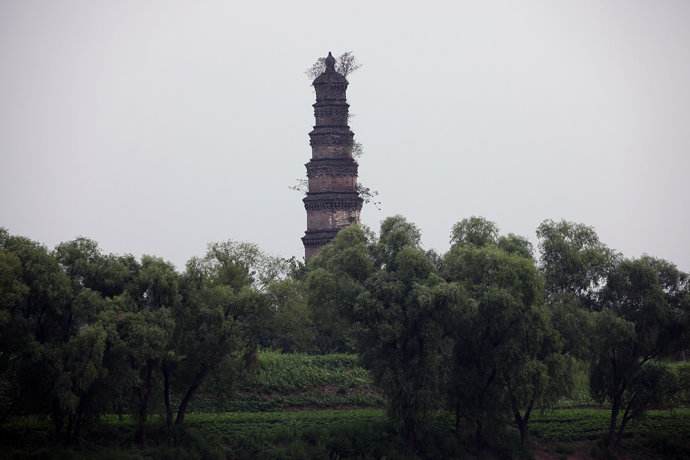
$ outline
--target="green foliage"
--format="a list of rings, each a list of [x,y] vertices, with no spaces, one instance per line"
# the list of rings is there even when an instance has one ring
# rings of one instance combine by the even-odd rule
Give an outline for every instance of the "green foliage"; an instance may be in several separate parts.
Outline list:
[[[595,308],[598,304],[598,293],[605,282],[606,277],[617,259],[618,255],[601,242],[593,228],[580,224],[565,221],[555,222],[551,220],[544,220],[537,229],[537,234],[541,256],[541,267],[545,280],[545,288],[547,296],[552,297],[569,293],[573,295],[585,306],[589,308]]]
[[[569,293],[551,297],[548,301],[547,307],[551,317],[551,321],[555,329],[559,332],[563,345],[563,349],[572,356],[583,362],[589,362],[593,352],[593,343],[591,339],[596,315],[587,309],[583,308],[581,304],[573,294]]]
[[[415,224],[408,222],[403,216],[397,215],[385,219],[381,224],[378,244],[373,248],[380,262],[389,263],[393,261],[399,251],[406,247],[419,247],[421,238],[421,233]]]
[[[664,403],[675,391],[674,376],[666,369],[653,364],[653,360],[660,358],[682,349],[687,332],[679,325],[685,323],[689,312],[683,308],[684,296],[680,295],[686,287],[684,283],[685,275],[674,273],[669,264],[646,257],[641,259],[620,261],[609,274],[605,289],[601,295],[606,309],[596,315],[594,331],[594,356],[591,363],[591,376],[590,380],[593,396],[600,401],[608,400],[613,405],[607,439],[607,446],[615,440],[620,443],[627,423],[632,419],[641,415],[647,408]],[[620,424],[618,417],[622,410]]]
[[[139,442],[145,441],[143,429],[153,408],[165,404],[168,422],[172,419],[171,394],[175,390],[181,393],[177,413],[177,422],[182,423],[188,405],[207,378],[219,369],[236,380],[250,367],[260,327],[270,315],[267,297],[258,290],[278,276],[283,265],[266,257],[253,245],[228,242],[211,245],[205,259],[192,259],[183,275],[178,274],[172,265],[159,258],[145,256],[139,261],[130,256],[103,255],[94,241],[83,238],[60,244],[53,253],[28,239],[10,235],[4,229],[0,234],[0,324],[3,349],[0,355],[0,398],[3,419],[17,413],[50,414],[57,437],[68,443],[77,441],[83,426],[90,424],[106,411],[129,412],[136,416]]]
[[[451,306],[456,303],[461,294],[455,287],[444,283],[434,276],[432,266],[421,251],[411,246],[401,249],[395,261],[398,272],[383,272],[374,276],[367,284],[368,291],[356,305],[353,315],[362,326],[358,331],[359,347],[363,362],[371,371],[375,381],[385,392],[390,402],[390,413],[402,423],[402,431],[411,443],[415,443],[418,435],[424,431],[424,425],[439,406],[439,395],[443,380],[443,355],[444,338],[443,317]]]
[[[499,229],[493,222],[489,221],[482,217],[472,216],[472,217],[463,219],[455,224],[452,229],[450,238],[451,246],[456,246],[460,245],[480,247],[497,244]],[[518,241],[511,238],[503,239],[505,245],[510,245]]]
[[[670,366],[672,371],[676,374],[678,385],[678,391],[673,399],[674,405],[682,407],[690,407],[690,363],[680,363],[674,366]]]
[[[456,244],[446,256],[443,263],[446,279],[460,284],[470,296],[469,308],[458,310],[453,321],[454,350],[451,359],[453,371],[449,386],[449,405],[455,409],[457,425],[463,417],[475,427],[475,441],[480,448],[484,442],[486,427],[501,425],[509,414],[514,419],[524,443],[527,436],[529,419],[534,408],[554,405],[559,398],[569,393],[572,387],[572,359],[563,354],[561,337],[552,326],[549,314],[541,307],[542,282],[533,260],[521,251],[508,252],[486,240],[483,244]]]
[[[367,371],[359,366],[357,355],[347,354],[315,355],[297,354],[286,354],[269,351],[261,351],[259,355],[259,365],[251,381],[251,385],[259,391],[282,391],[300,389],[318,385],[334,385],[338,384],[348,386],[371,383]]]
[[[95,319],[103,307],[103,303],[96,293],[74,289],[69,278],[46,248],[25,238],[12,236],[4,232],[0,241],[0,247],[3,290],[0,318],[3,330],[3,365],[2,374],[6,393],[11,394],[11,400],[4,408],[6,416],[16,413],[51,413],[57,435],[68,441],[78,435],[81,424],[99,413],[99,385],[107,374],[103,366],[105,347],[105,330]]]
[[[319,254],[310,260],[306,280],[309,306],[316,333],[316,347],[321,353],[334,352],[348,352],[353,350],[354,342],[352,326],[345,309],[349,305],[353,305],[357,298],[364,291],[363,283],[373,271],[375,262],[371,254],[372,238],[364,227],[353,225],[339,232],[334,241],[322,248]]]
[[[664,418],[649,409],[690,404],[690,374],[685,367],[661,365],[661,360],[684,354],[690,342],[690,278],[668,262],[650,257],[626,261],[602,243],[592,228],[569,222],[544,221],[538,228],[540,259],[536,261],[528,239],[512,234],[500,235],[495,224],[477,216],[459,221],[451,231],[451,248],[445,255],[422,249],[420,229],[399,215],[384,220],[378,236],[358,224],[344,229],[307,264],[267,256],[251,243],[212,243],[204,257],[191,259],[181,273],[161,258],[105,255],[92,240],[81,238],[58,245],[54,251],[0,229],[0,423],[30,414],[51,422],[51,433],[35,445],[49,445],[48,436],[69,445],[116,427],[139,441],[142,456],[174,458],[368,458],[450,458],[464,454],[462,445],[474,445],[473,455],[525,456],[530,423],[541,436],[568,412],[555,417],[539,412],[561,405],[609,403],[607,444],[635,434],[643,423]],[[212,415],[186,417],[193,410],[378,407],[385,403],[391,423],[379,413],[365,423],[359,412],[338,412],[346,417],[318,415],[273,416],[267,424],[240,417],[230,422]],[[582,439],[586,422],[575,412],[570,434],[553,434],[564,442]],[[683,441],[655,439],[646,440],[650,449],[685,449]],[[608,414],[594,411],[590,429],[602,431]],[[455,411],[455,430],[451,430],[447,409]],[[106,414],[132,415],[117,423]],[[159,446],[146,452],[146,440]],[[113,457],[124,453],[113,443]],[[337,352],[329,355],[294,353]]]
[[[116,256],[103,254],[95,241],[84,238],[78,238],[72,241],[61,243],[55,248],[55,257],[75,285],[75,287],[84,287],[100,293],[103,297],[112,297],[121,294],[135,275],[138,269],[138,264],[133,256]]]
[[[311,352],[317,349],[314,339],[315,327],[308,301],[307,292],[304,281],[293,277],[276,280],[268,284],[265,291],[270,303],[273,314],[270,323],[264,325],[266,333],[260,331],[259,344],[262,346],[281,350],[285,352]]]
[[[340,337],[345,343],[354,336],[362,362],[387,397],[389,413],[397,423],[409,446],[414,449],[425,429],[425,423],[441,405],[439,396],[443,380],[444,319],[448,317],[447,311],[457,302],[461,294],[455,287],[444,282],[436,272],[436,260],[419,248],[420,231],[399,215],[383,221],[378,242],[362,227],[352,226],[340,232],[332,243],[322,248],[321,253],[310,262],[308,280],[309,296],[313,307],[328,313],[329,337]],[[315,320],[321,324],[314,309]],[[339,328],[348,332],[337,334]]]
[[[507,235],[501,235],[498,239],[497,246],[507,253],[530,259],[534,257],[533,245],[524,237],[510,233]]]
[[[390,415],[400,423],[400,429],[410,446],[414,448],[425,429],[425,423],[439,406],[438,394],[442,385],[444,332],[443,325],[448,309],[457,301],[460,294],[454,287],[446,284],[435,272],[435,265],[419,247],[419,230],[397,215],[382,222],[379,242],[367,246],[364,233],[360,231],[357,264],[344,265],[348,268],[338,278],[341,287],[337,290],[345,315],[356,327],[357,346],[363,363],[370,371],[374,380],[387,396]],[[341,233],[337,237],[331,253],[325,251],[320,262],[330,256],[336,260],[348,256],[337,250]]]
[[[230,377],[230,384],[239,379],[250,366],[257,346],[258,331],[270,314],[268,299],[249,284],[253,282],[252,269],[256,253],[241,245],[211,245],[205,259],[191,259],[181,280],[181,293],[182,301],[176,313],[176,321],[167,358],[163,364],[164,392],[168,425],[172,424],[171,391],[176,390],[182,395],[177,408],[175,422],[178,426],[183,423],[189,404],[210,375],[223,368],[225,375]]]

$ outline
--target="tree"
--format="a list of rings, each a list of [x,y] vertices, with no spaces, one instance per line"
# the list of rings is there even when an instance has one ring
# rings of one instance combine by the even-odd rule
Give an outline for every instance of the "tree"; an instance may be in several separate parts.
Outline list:
[[[166,354],[174,324],[172,312],[180,302],[178,274],[172,265],[159,258],[144,256],[140,262],[130,256],[105,255],[100,250],[96,242],[83,238],[59,244],[54,253],[72,282],[73,290],[82,294],[100,295],[108,300],[107,307],[98,320],[107,332],[103,359],[110,375],[109,404],[118,411],[130,409],[137,423],[135,438],[142,445],[145,440],[145,427],[153,402],[154,395],[159,386],[158,371]]]
[[[108,411],[130,411],[135,415],[137,440],[143,444],[147,419],[155,407],[155,395],[162,392],[168,426],[172,426],[173,390],[180,395],[175,422],[182,426],[189,404],[205,381],[221,369],[232,378],[239,378],[251,364],[261,326],[271,322],[268,296],[262,292],[290,272],[298,272],[299,268],[289,261],[267,257],[253,245],[230,242],[213,244],[204,258],[191,260],[182,277],[169,262],[145,255],[140,262],[130,256],[104,255],[93,241],[83,238],[61,244],[52,253],[38,243],[0,231],[0,344],[0,384],[3,414],[50,414],[58,438],[68,443],[78,439],[82,426]]]
[[[399,424],[400,432],[411,450],[415,450],[428,425],[429,418],[439,406],[443,374],[444,319],[449,315],[445,312],[457,303],[461,293],[438,277],[433,262],[419,246],[420,230],[399,215],[383,221],[378,242],[360,226],[351,226],[340,231],[333,242],[323,247],[319,255],[311,260],[309,266],[310,302],[319,307],[326,304],[350,325],[363,365],[370,371],[375,382],[387,395],[389,415]]]
[[[594,334],[594,356],[591,364],[590,383],[593,396],[602,402],[608,400],[611,404],[611,415],[605,444],[620,443],[628,421],[641,414],[664,394],[664,386],[668,379],[653,363],[659,359],[683,348],[687,339],[687,323],[688,313],[685,292],[687,276],[667,262],[647,257],[620,261],[608,275],[606,286],[602,293],[603,310],[596,315]]]
[[[305,281],[292,276],[286,279],[277,280],[268,285],[266,291],[273,314],[270,327],[266,327],[259,340],[262,346],[281,350],[285,352],[311,352],[316,351],[315,334],[315,327],[308,301],[308,295]]]
[[[28,345],[29,337],[23,334],[19,334],[15,327],[15,313],[24,302],[28,294],[29,288],[21,279],[22,269],[21,261],[17,255],[4,249],[0,249],[0,412],[0,423],[16,412],[20,400],[21,388],[18,381],[18,373],[22,364],[22,356]],[[8,237],[4,229],[0,229],[0,248],[4,246],[3,240]]]
[[[529,435],[529,421],[534,409],[553,407],[559,399],[571,393],[574,387],[573,374],[574,359],[565,352],[559,334],[550,323],[548,315],[544,309],[534,308],[529,314],[524,323],[526,327],[519,330],[511,359],[502,368],[502,378],[508,398],[511,411],[523,445],[527,442]]]
[[[361,67],[361,65],[351,51],[342,53],[336,60],[335,65],[336,71],[346,77]],[[310,80],[313,80],[323,73],[326,68],[326,57],[319,57],[312,66],[305,71],[305,73]]]
[[[474,216],[463,219],[455,224],[452,229],[450,238],[451,246],[462,245],[471,245],[479,247],[496,244],[498,236],[498,228],[496,224],[481,217]]]
[[[321,249],[317,256],[309,260],[306,281],[309,308],[316,332],[315,340],[317,347],[322,353],[352,351],[354,347],[353,327],[345,309],[354,304],[358,297],[364,290],[364,283],[375,269],[375,261],[371,254],[372,235],[359,225],[352,225],[340,231],[333,241]]]
[[[104,360],[107,336],[106,327],[100,319],[105,303],[99,293],[72,282],[55,257],[44,246],[24,238],[10,235],[3,231],[0,235],[0,260],[4,261],[2,269],[3,281],[10,289],[2,298],[1,324],[13,338],[6,342],[7,348],[2,351],[8,365],[3,371],[16,391],[12,410],[16,413],[49,414],[53,422],[56,437],[66,443],[76,441],[85,422],[92,421],[105,410],[107,387],[104,383],[107,376]]]
[[[359,300],[352,315],[357,323],[358,346],[363,364],[370,370],[376,383],[383,389],[389,401],[389,413],[400,422],[401,432],[413,451],[427,427],[431,416],[439,407],[444,371],[443,361],[444,351],[444,320],[461,299],[463,293],[454,285],[449,285],[436,275],[432,265],[421,250],[412,246],[406,246],[398,251],[392,266],[373,275],[366,283],[367,291]]]
[[[396,261],[396,257],[400,250],[406,247],[420,247],[421,237],[421,232],[415,224],[408,222],[402,215],[397,215],[385,219],[381,224],[378,244],[372,247],[376,260],[379,265],[395,265]]]
[[[525,238],[521,236],[510,233],[507,235],[501,235],[497,241],[497,246],[504,251],[508,253],[520,256],[524,258],[533,259],[534,256],[532,244]]]
[[[136,440],[143,445],[145,441],[145,427],[153,402],[155,391],[159,386],[158,373],[170,350],[170,344],[175,325],[174,312],[180,309],[179,275],[171,264],[161,259],[149,256],[143,256],[139,268],[124,294],[113,304],[118,306],[116,315],[114,319],[117,335],[113,335],[119,343],[118,351],[126,363],[127,373],[130,377],[126,383],[137,425]]]
[[[476,448],[482,448],[485,444],[485,429],[489,426],[501,425],[510,402],[502,382],[511,382],[511,373],[518,372],[525,361],[528,350],[524,348],[523,337],[531,339],[527,344],[536,349],[534,337],[529,333],[540,334],[531,330],[534,303],[538,301],[539,279],[533,264],[527,259],[505,253],[494,246],[483,247],[456,245],[444,258],[444,276],[447,281],[459,283],[467,292],[470,300],[466,309],[457,311],[452,321],[454,345],[451,361],[453,371],[449,384],[449,402],[456,412],[456,427],[460,427],[460,417],[465,418],[474,426]],[[530,418],[527,412],[524,419]]]
[[[572,386],[570,367],[573,362],[564,353],[559,333],[554,329],[549,313],[543,306],[543,282],[531,254],[531,246],[526,239],[515,235],[499,236],[496,225],[478,216],[458,222],[453,228],[451,240],[453,246],[445,256],[442,264],[444,278],[450,282],[458,283],[468,295],[467,308],[457,310],[451,322],[454,347],[450,359],[452,370],[448,387],[449,404],[456,411],[456,429],[462,416],[474,425],[476,446],[481,449],[485,443],[485,431],[487,427],[501,425],[509,414],[520,433],[523,444],[527,441],[529,419],[535,407],[546,407],[568,392]]]
[[[110,254],[103,254],[95,241],[85,238],[77,238],[77,239],[59,244],[55,249],[55,256],[60,264],[74,284],[74,289],[87,288],[98,292],[104,297],[113,297],[123,293],[128,284],[136,274],[139,265],[133,256],[117,256]]]
[[[175,326],[172,337],[170,350],[162,365],[167,426],[171,429],[173,421],[172,390],[177,389],[181,396],[176,412],[174,423],[178,426],[183,425],[189,405],[209,376],[220,369],[230,369],[233,377],[238,379],[252,364],[261,325],[267,321],[270,312],[268,299],[253,284],[263,285],[264,275],[262,262],[254,247],[229,242],[221,244],[211,244],[207,254],[203,259],[191,258],[181,279],[181,302],[174,312]]]
[[[207,252],[201,263],[205,270],[217,277],[218,281],[227,283],[235,287],[251,284],[255,289],[263,292],[272,282],[287,278],[291,274],[299,270],[299,262],[293,257],[288,259],[266,255],[255,243],[228,241],[210,243]]]
[[[572,294],[585,308],[599,309],[599,300],[598,295],[605,282],[607,274],[612,268],[619,256],[600,241],[593,228],[580,224],[565,221],[555,222],[551,220],[546,220],[539,225],[537,232],[541,261],[540,266],[545,279],[545,289],[547,297],[551,299],[564,294]]]

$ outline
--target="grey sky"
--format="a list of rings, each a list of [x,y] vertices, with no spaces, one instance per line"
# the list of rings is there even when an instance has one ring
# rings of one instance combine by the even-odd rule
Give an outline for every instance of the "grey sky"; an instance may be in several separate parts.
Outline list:
[[[457,2],[291,1],[1,1],[0,12],[0,226],[51,245],[82,235],[96,239],[108,252],[160,255],[181,266],[189,256],[202,254],[207,242],[228,239],[253,241],[272,254],[301,256],[306,217],[300,195],[287,188],[305,174],[304,164],[310,157],[307,133],[311,130],[313,94],[303,71],[319,56],[351,50],[365,66],[350,78],[351,126],[366,152],[360,163],[360,179],[381,193],[383,211],[365,206],[363,222],[376,229],[383,217],[399,213],[421,226],[425,246],[445,251],[451,224],[463,217],[479,214],[497,222],[501,230],[534,238],[535,227],[545,218],[576,220],[595,227],[603,241],[631,257],[646,253],[669,259],[688,271],[690,262],[690,1]]]

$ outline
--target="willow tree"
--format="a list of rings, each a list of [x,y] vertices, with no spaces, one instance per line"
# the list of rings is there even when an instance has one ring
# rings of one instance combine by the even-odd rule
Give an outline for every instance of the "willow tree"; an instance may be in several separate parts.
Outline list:
[[[594,344],[590,383],[593,396],[598,400],[611,402],[611,412],[606,440],[607,445],[620,442],[628,422],[643,413],[648,407],[661,403],[664,396],[670,393],[670,374],[656,365],[657,361],[685,348],[688,340],[688,321],[690,317],[690,288],[687,274],[680,272],[673,264],[649,257],[620,261],[608,275],[605,288],[602,293],[603,309],[596,317],[593,339]]]

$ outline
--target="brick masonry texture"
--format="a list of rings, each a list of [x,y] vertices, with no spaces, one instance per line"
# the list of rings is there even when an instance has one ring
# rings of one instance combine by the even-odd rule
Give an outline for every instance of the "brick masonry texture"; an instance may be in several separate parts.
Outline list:
[[[353,134],[348,125],[348,116],[349,106],[346,101],[347,79],[335,70],[335,60],[330,53],[326,59],[326,70],[313,81],[316,94],[316,101],[314,105],[315,125],[309,134],[312,153],[311,161],[306,164],[308,183],[308,191],[303,201],[307,214],[307,229],[302,239],[305,249],[305,260],[316,255],[321,247],[331,241],[339,230],[359,221],[363,201],[357,191],[357,181],[358,163],[352,158]]]

